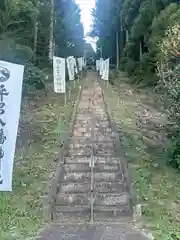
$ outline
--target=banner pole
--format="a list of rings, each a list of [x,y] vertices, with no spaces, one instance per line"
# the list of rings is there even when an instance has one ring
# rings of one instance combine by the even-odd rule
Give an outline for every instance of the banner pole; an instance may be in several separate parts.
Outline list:
[[[64,94],[64,103],[66,107],[66,101],[67,103],[66,98],[66,91]]]
[[[68,98],[69,102],[71,98],[71,88],[69,88],[69,93],[68,91],[69,95],[68,93],[69,99]]]

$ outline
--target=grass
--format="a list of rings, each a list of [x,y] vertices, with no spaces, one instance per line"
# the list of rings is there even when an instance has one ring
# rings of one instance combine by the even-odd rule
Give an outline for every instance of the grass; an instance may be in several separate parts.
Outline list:
[[[166,164],[167,159],[165,150],[168,142],[166,135],[166,129],[168,129],[169,123],[165,111],[162,106],[160,99],[160,96],[156,95],[150,91],[144,90],[138,90],[127,84],[127,79],[122,73],[116,80],[114,86],[110,85],[107,87],[104,82],[100,82],[104,91],[105,99],[110,110],[112,119],[116,122],[122,144],[132,177],[138,201],[138,202],[142,204],[142,216],[145,227],[151,230],[156,240],[167,240],[180,239],[180,174]]]
[[[8,193],[0,193],[0,240],[20,240],[31,239],[42,226],[43,228],[43,195],[45,194],[46,184],[48,184],[52,174],[55,168],[59,152],[64,140],[67,135],[68,125],[71,118],[75,101],[79,90],[79,86],[74,87],[70,82],[68,86],[72,88],[71,100],[67,102],[66,108],[64,105],[64,99],[63,94],[56,94],[49,89],[53,87],[50,85],[46,96],[41,93],[42,92],[37,93],[37,98],[32,101],[26,101],[23,105],[21,113],[20,123],[15,158],[13,184],[13,191]]]

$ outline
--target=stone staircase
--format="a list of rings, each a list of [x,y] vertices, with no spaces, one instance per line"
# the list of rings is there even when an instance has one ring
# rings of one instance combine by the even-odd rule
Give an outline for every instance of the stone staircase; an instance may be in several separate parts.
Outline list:
[[[83,240],[110,240],[114,239],[125,240],[145,240],[149,239],[133,226],[131,201],[126,182],[124,171],[122,165],[121,158],[117,157],[115,145],[116,133],[111,129],[105,109],[101,89],[97,81],[95,81],[96,75],[90,72],[85,82],[85,86],[82,92],[76,116],[73,133],[70,141],[68,154],[64,157],[63,174],[59,183],[58,188],[54,211],[54,218],[52,223],[45,230],[39,239],[44,240]]]
[[[70,143],[68,155],[64,157],[64,176],[60,183],[56,201],[55,214],[55,222],[67,223],[72,222],[106,222],[130,220],[132,216],[132,213],[130,203],[130,197],[128,193],[121,165],[120,158],[116,157],[114,145],[115,134],[110,127],[107,114],[106,115],[101,89],[96,81],[92,81],[88,84],[88,88],[83,89],[80,103],[78,109],[72,137]]]

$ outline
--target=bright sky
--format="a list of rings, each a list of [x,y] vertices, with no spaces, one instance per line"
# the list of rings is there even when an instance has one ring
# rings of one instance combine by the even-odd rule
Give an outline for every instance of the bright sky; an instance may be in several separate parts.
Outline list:
[[[76,0],[76,3],[79,4],[79,5],[81,9],[81,20],[83,23],[85,32],[85,36],[91,29],[90,28],[90,26],[92,23],[91,11],[92,9],[95,5],[95,0]]]

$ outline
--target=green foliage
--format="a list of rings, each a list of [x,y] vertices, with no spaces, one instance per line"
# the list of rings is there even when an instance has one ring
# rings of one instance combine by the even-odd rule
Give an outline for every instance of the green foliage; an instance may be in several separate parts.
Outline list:
[[[24,92],[31,91],[37,89],[43,89],[45,86],[45,80],[46,76],[44,72],[40,69],[31,63],[27,63],[29,64],[26,64],[24,75],[24,79],[23,84]]]
[[[175,123],[172,141],[169,148],[170,163],[174,166],[180,168],[180,153],[179,149],[180,143],[180,113],[179,109],[180,101],[180,86],[179,84],[180,70],[180,5],[175,0],[137,0],[133,1],[129,0],[109,1],[97,0],[96,7],[93,11],[94,25],[93,34],[99,37],[98,44],[98,49],[102,51],[104,57],[107,56],[115,58],[116,54],[116,43],[115,33],[118,32],[120,36],[119,42],[118,42],[120,50],[120,68],[128,73],[131,77],[131,81],[141,86],[146,86],[148,85],[157,87],[161,89],[166,97],[166,102],[170,118]]]
[[[50,37],[50,30],[52,30],[55,44],[54,54],[58,56],[63,56],[65,57],[70,55],[83,56],[84,49],[83,28],[80,18],[80,9],[74,0],[67,1],[68,3],[63,0],[58,0],[54,1],[54,8],[51,12],[52,6],[52,1],[48,0],[31,0],[27,1],[19,0],[1,0],[0,7],[0,59],[3,60],[25,65],[25,67],[23,94],[26,95],[30,92],[35,92],[35,89],[44,88],[44,81],[45,77],[43,69],[49,67]],[[54,24],[53,29],[51,29],[51,19]],[[53,17],[52,12],[54,12]]]

